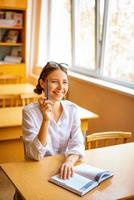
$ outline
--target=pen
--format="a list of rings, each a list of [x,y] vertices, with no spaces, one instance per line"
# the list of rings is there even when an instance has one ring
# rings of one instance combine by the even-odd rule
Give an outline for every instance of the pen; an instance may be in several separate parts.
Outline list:
[[[49,89],[48,80],[46,80],[46,98],[48,101],[49,97]]]

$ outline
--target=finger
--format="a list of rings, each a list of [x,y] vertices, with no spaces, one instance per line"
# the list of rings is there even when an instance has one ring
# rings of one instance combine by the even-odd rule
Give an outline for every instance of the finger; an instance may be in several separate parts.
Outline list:
[[[46,100],[48,99],[42,97],[38,99],[39,105],[51,104],[49,105],[54,106],[54,103],[50,100]]]
[[[74,169],[75,168],[71,167],[71,178],[74,174]]]
[[[62,165],[60,169],[60,178],[63,179],[64,167],[64,165]]]
[[[63,175],[63,179],[67,179],[68,171],[68,166],[65,165],[64,168]]]
[[[54,103],[50,100],[44,100],[45,105],[46,104],[51,104],[49,105],[54,106]]]
[[[69,167],[68,168],[67,177],[68,179],[73,176],[74,172],[73,167],[71,166]]]
[[[47,109],[51,108],[49,109],[53,109],[53,105],[52,107],[51,105],[47,103],[44,103],[39,106],[42,108]]]
[[[44,106],[45,110],[46,110],[50,112],[53,110],[52,106],[48,104]]]
[[[38,101],[41,106],[44,102],[44,100],[41,96],[38,100]]]
[[[68,167],[67,170],[67,175],[66,177],[68,180],[71,176],[71,170],[72,172],[71,167]]]

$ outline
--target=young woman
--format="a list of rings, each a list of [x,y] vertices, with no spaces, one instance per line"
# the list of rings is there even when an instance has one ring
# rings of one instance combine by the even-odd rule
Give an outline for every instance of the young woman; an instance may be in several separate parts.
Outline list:
[[[32,103],[26,106],[23,110],[23,120],[22,124],[23,134],[23,139],[25,143],[26,151],[26,157],[30,159],[39,160],[43,159],[45,155],[46,156],[58,154],[65,154],[65,162],[61,165],[60,170],[60,178],[67,179],[73,175],[73,167],[76,161],[82,158],[84,154],[84,149],[83,136],[81,132],[80,125],[80,121],[76,105],[69,101],[63,100],[67,93],[68,89],[68,85],[67,68],[65,63],[61,64],[53,62],[48,62],[42,71],[38,80],[38,83],[34,91],[38,94],[47,93],[43,98],[40,98],[38,103]]]

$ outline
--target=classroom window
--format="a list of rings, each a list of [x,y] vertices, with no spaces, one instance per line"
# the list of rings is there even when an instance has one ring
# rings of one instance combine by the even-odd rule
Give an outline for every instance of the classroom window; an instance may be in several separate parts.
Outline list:
[[[65,62],[69,64],[71,64],[71,4],[71,0],[67,0],[57,1],[53,0],[49,1],[43,0],[41,2],[41,18],[40,22],[41,24],[40,28],[39,47],[39,55],[38,64],[40,65],[44,65],[44,63],[48,60],[59,62]]]
[[[134,17],[134,1],[132,0],[112,0],[109,5],[108,14],[108,21],[107,32],[106,43],[104,61],[103,75],[107,77],[109,77],[115,80],[122,81],[127,83],[132,82],[134,82],[134,38],[133,40],[134,34],[134,25],[133,21]]]
[[[58,62],[64,62],[71,63],[71,12],[70,1],[66,0],[63,0],[59,2],[61,3],[57,3],[57,1],[53,0],[51,2],[51,12],[50,31],[50,45],[49,58],[50,60],[54,60]]]
[[[133,0],[64,0],[60,1],[50,0],[42,1],[42,5],[47,3],[41,11],[41,20],[39,44],[39,62],[43,67],[45,61],[52,60],[59,62],[66,62],[72,66],[71,70],[76,72],[117,83],[131,87],[134,87],[134,44],[133,40],[134,30],[134,25],[133,21],[134,15],[134,4]]]
[[[39,37],[38,42],[39,40],[38,51],[38,57],[36,65],[38,66],[42,66],[42,68],[45,64],[47,60],[48,50],[49,40],[48,33],[47,35],[49,28],[49,22],[48,18],[49,19],[48,15],[49,11],[49,5],[47,1],[45,0],[46,1],[41,1],[41,5],[40,20],[40,26]]]
[[[95,70],[95,1],[93,0],[80,0],[78,1],[74,1],[73,8],[73,25],[74,23],[73,30],[73,45],[74,43],[73,50],[74,48],[73,57],[73,66],[76,67],[76,72],[78,68],[82,66],[83,70],[89,70],[87,69],[94,70]]]

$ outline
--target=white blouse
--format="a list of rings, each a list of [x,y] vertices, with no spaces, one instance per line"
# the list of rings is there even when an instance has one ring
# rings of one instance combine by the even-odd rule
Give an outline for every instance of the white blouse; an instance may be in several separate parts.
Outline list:
[[[66,157],[71,154],[75,154],[80,155],[81,159],[84,155],[84,141],[82,133],[80,127],[80,118],[79,118],[77,106],[73,103],[69,101],[66,100],[60,101],[63,108],[63,111],[57,123],[54,120],[50,120],[50,121],[48,129],[47,141],[47,145],[42,145],[37,136],[43,119],[38,103],[32,103],[24,107],[23,112],[22,128],[23,132],[23,139],[25,144],[26,156],[29,159],[41,160],[45,156],[59,154],[65,154]]]

